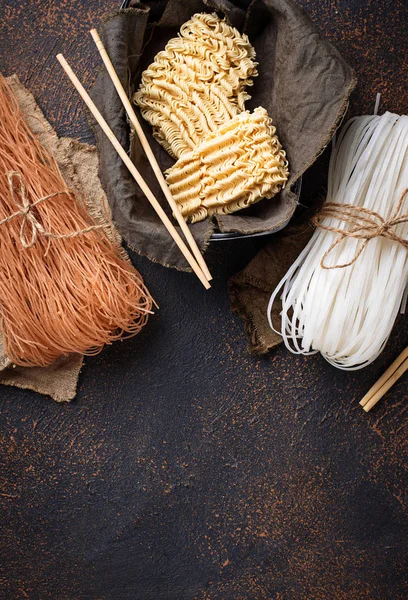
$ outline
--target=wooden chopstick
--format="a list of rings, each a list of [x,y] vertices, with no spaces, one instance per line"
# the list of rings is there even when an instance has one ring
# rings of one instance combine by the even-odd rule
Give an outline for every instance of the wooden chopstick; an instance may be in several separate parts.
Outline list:
[[[360,404],[367,413],[370,410],[408,369],[408,346],[397,358],[361,400]]]
[[[210,285],[196,261],[159,203],[127,154],[90,97],[61,53],[56,57],[59,62],[100,126],[108,138],[145,195],[191,267],[205,288],[208,289]]]
[[[143,149],[155,174],[157,179],[164,194],[183,233],[201,269],[208,280],[213,279],[203,257],[193,236],[173,197],[143,130],[127,95],[121,83],[113,65],[96,29],[92,29],[90,32],[107,70],[131,122],[137,134]]]

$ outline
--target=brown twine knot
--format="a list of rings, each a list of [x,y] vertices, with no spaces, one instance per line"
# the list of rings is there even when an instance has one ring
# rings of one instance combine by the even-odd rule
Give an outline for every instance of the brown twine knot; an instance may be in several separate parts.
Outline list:
[[[402,223],[408,222],[408,213],[400,214],[404,200],[408,192],[408,187],[402,194],[391,217],[387,221],[376,212],[366,208],[357,206],[351,204],[331,203],[326,203],[321,210],[311,221],[315,226],[338,234],[338,236],[324,254],[320,262],[322,268],[328,270],[348,267],[354,263],[359,257],[370,240],[380,236],[399,243],[408,250],[408,241],[396,233],[395,227]],[[325,264],[325,260],[330,253],[341,241],[347,237],[351,237],[362,241],[351,261],[347,263],[328,266]],[[332,217],[352,226],[349,230],[341,229],[324,224],[323,221],[326,217]]]
[[[31,203],[27,197],[25,184],[21,173],[14,171],[8,171],[7,176],[8,183],[13,202],[19,210],[0,221],[0,226],[19,216],[23,217],[20,229],[20,239],[22,246],[26,249],[30,248],[35,244],[38,234],[54,239],[69,239],[89,232],[98,229],[104,228],[104,225],[93,225],[83,229],[66,234],[55,234],[45,230],[37,218],[33,209],[39,204],[58,195],[64,194],[68,195],[72,194],[68,190],[64,190],[53,193],[40,198]],[[30,228],[30,236],[25,232]],[[21,203],[18,199],[17,195],[21,197]]]

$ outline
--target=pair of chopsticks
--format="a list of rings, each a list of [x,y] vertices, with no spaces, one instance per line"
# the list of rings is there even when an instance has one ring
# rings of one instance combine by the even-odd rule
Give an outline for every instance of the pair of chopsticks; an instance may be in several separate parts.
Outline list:
[[[408,346],[391,365],[363,398],[360,402],[360,404],[366,412],[370,411],[373,407],[395,383],[408,369]]]
[[[155,157],[131,104],[100,38],[97,32],[94,28],[90,33],[97,47],[108,72],[143,148],[167,200],[191,250],[187,246],[175,228],[136,167],[127,154],[103,117],[62,54],[58,54],[56,57],[87,106],[123,161],[133,177],[149,201],[192,269],[207,290],[210,286],[209,282],[212,278],[204,259],[169,189]]]

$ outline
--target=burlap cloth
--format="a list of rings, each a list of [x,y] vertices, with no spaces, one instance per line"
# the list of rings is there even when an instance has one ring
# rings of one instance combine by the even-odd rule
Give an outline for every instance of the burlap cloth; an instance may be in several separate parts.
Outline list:
[[[138,85],[142,70],[150,64],[154,56],[194,13],[220,11],[232,24],[248,34],[257,54],[259,75],[250,91],[253,99],[246,104],[250,110],[262,105],[272,117],[290,164],[290,178],[284,191],[271,200],[264,200],[244,211],[230,215],[218,216],[190,226],[201,248],[205,248],[215,226],[222,232],[252,233],[276,230],[288,222],[296,207],[296,196],[291,189],[328,143],[346,108],[348,96],[355,85],[354,74],[335,48],[321,36],[303,9],[292,0],[235,0],[171,0],[139,2],[132,0],[129,9],[121,10],[106,21],[102,35],[105,46],[124,86],[130,97]],[[154,261],[180,269],[187,268],[184,259],[104,134],[96,127],[97,144],[100,154],[100,177],[111,207],[115,223],[130,247]],[[130,132],[123,107],[105,69],[101,69],[92,91],[93,98],[124,147],[130,147],[134,161],[165,209],[170,212],[149,166],[135,139],[131,145]],[[152,137],[151,127],[142,120],[145,131],[163,171],[175,162]]]
[[[26,90],[15,74],[7,79],[11,84],[16,94],[21,108],[31,129],[39,138],[44,145],[53,151],[67,185],[86,200],[86,205],[89,212],[98,224],[110,224],[109,235],[120,246],[121,238],[112,225],[109,209],[104,192],[98,177],[98,157],[96,148],[69,138],[58,138],[55,132],[42,113],[31,93]],[[78,378],[83,362],[83,356],[77,354],[59,358],[53,365],[46,367],[22,367],[13,365],[5,354],[0,337],[0,383],[8,385],[31,389],[39,393],[48,395],[58,402],[69,401],[75,397]]]
[[[284,276],[289,268],[310,239],[314,229],[307,223],[309,216],[304,222],[291,226],[272,236],[271,241],[248,265],[243,271],[230,279],[229,284],[229,290],[232,310],[236,312],[243,318],[247,335],[249,339],[248,350],[254,354],[265,354],[269,350],[282,342],[282,338],[270,328],[267,317],[267,308],[271,294]],[[275,301],[272,312],[272,320],[276,329],[280,330],[280,312],[282,307],[280,301]]]

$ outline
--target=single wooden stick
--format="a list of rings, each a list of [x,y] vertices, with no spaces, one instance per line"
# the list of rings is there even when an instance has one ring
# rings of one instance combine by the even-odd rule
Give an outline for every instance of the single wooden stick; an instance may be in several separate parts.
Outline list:
[[[154,209],[191,267],[206,289],[210,287],[208,281],[199,267],[194,258],[175,228],[159,203],[114,134],[71,68],[61,53],[56,57],[87,106],[123,161]]]
[[[120,98],[137,135],[164,194],[183,233],[198,263],[208,280],[213,279],[203,257],[191,232],[179,208],[170,191],[166,181],[133,108],[116,72],[114,67],[96,29],[92,29],[90,32],[112,81]]]
[[[370,410],[394,384],[403,374],[408,368],[408,346],[397,358],[361,400],[360,404],[367,413]]]

